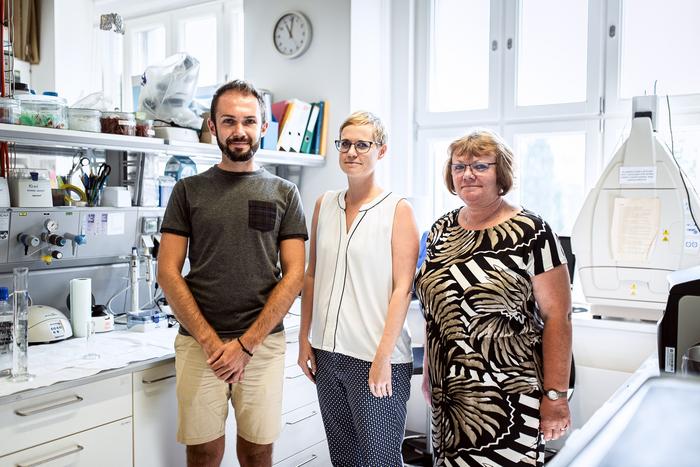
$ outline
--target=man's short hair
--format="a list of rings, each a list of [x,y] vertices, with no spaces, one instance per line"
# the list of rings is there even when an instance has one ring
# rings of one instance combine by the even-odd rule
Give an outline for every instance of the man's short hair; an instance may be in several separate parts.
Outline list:
[[[266,115],[264,101],[262,95],[250,82],[243,80],[233,80],[223,85],[217,89],[212,99],[210,109],[210,117],[216,126],[216,108],[220,97],[227,92],[237,92],[244,95],[252,95],[257,99],[261,114],[261,125],[265,122],[267,117]]]

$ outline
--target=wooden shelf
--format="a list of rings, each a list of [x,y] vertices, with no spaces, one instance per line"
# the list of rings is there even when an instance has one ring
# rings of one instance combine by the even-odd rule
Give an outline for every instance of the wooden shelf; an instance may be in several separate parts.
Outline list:
[[[191,155],[217,162],[221,157],[221,153],[217,145],[164,140],[159,138],[150,138],[110,134],[6,124],[0,124],[0,141],[14,142],[19,145],[35,147],[83,148],[104,149],[133,152],[165,153],[171,155]],[[319,167],[325,165],[325,158],[320,155],[292,153],[260,149],[256,154],[255,161],[262,164],[289,165]]]

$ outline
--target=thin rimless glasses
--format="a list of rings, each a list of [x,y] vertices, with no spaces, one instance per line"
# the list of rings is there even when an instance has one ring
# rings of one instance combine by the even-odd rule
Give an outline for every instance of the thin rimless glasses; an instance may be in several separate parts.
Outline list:
[[[338,151],[342,153],[347,153],[354,146],[355,150],[357,154],[363,154],[368,152],[371,148],[372,144],[379,145],[379,143],[369,141],[359,140],[354,143],[348,140],[342,139],[344,140],[335,140],[335,145]]]
[[[491,166],[497,165],[496,161],[492,163],[480,162],[475,162],[470,164],[460,163],[450,163],[451,170],[453,174],[461,174],[465,172],[467,167],[471,168],[472,172],[477,173],[483,173],[487,171]]]

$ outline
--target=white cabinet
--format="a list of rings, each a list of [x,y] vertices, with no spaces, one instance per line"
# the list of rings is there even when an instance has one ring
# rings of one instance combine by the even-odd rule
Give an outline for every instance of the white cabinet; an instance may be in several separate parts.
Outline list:
[[[131,373],[110,378],[44,395],[16,401],[0,406],[0,456],[26,449],[118,420],[132,417],[132,400]],[[6,465],[5,459],[0,457],[0,465]],[[127,444],[131,452],[131,441]]]
[[[134,467],[177,467],[186,465],[186,458],[185,447],[176,441],[177,424],[177,410],[175,366],[173,361],[149,369],[133,373],[133,429]]]
[[[314,402],[283,415],[283,425],[280,437],[274,446],[273,457],[273,463],[277,463],[285,459],[295,455],[306,448],[314,445],[325,440],[325,433],[318,404],[318,402]]]
[[[132,465],[132,423],[131,418],[126,418],[30,448],[0,458],[0,465],[5,466],[30,467],[45,465],[68,467],[127,467]]]
[[[331,461],[328,446],[326,441],[322,441],[286,459],[274,464],[275,467],[327,467],[331,465]]]

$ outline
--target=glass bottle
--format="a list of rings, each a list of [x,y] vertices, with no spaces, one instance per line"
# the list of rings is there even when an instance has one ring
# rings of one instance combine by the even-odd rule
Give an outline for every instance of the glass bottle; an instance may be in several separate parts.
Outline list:
[[[14,382],[23,382],[31,380],[35,376],[28,373],[28,315],[29,309],[28,278],[28,268],[23,267],[13,269],[14,283],[13,301],[14,305],[13,362],[11,380]]]
[[[9,300],[9,291],[7,287],[0,287],[0,379],[11,375],[12,363],[13,322],[14,318],[13,308]]]

